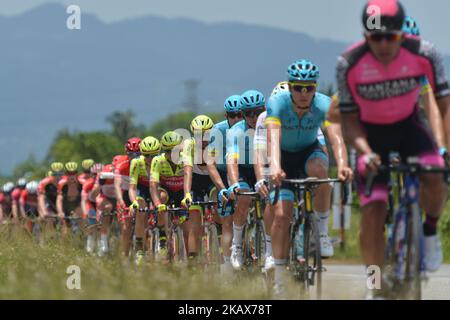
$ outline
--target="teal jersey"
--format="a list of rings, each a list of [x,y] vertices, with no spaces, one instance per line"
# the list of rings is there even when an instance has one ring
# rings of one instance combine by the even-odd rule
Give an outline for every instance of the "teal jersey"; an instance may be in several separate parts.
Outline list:
[[[253,167],[253,144],[254,134],[255,130],[248,127],[244,119],[241,121],[236,123],[228,130],[226,147],[227,149],[227,158],[231,157],[238,160],[238,164],[247,167]]]
[[[223,172],[226,172],[226,138],[227,130],[230,128],[227,120],[218,123],[214,125],[213,129],[211,131],[211,136],[210,141],[208,147],[208,155],[217,157],[216,162],[217,169]]]
[[[275,123],[281,125],[281,150],[289,152],[299,152],[312,145],[315,141],[319,139],[318,134],[318,130],[322,125],[326,118],[331,102],[331,98],[321,93],[316,93],[311,104],[310,110],[300,119],[294,110],[290,92],[282,92],[271,97],[267,104],[267,114],[266,123]]]

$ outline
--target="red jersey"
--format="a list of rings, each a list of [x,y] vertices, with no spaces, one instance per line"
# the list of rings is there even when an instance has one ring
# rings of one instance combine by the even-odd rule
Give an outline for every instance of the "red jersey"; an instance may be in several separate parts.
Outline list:
[[[22,191],[23,190],[18,187],[17,187],[13,189],[11,193],[12,202],[15,206],[16,205],[19,203],[20,197]]]
[[[19,201],[21,205],[27,205],[35,207],[37,207],[38,202],[37,199],[37,194],[29,194],[28,190],[25,189],[21,192]]]
[[[2,192],[0,194],[0,205],[2,206],[3,212],[5,215],[9,215],[11,213],[12,207],[12,201],[11,194],[6,194]]]
[[[130,179],[129,175],[130,169],[130,160],[127,156],[127,160],[123,161],[116,166],[115,165],[114,174],[116,176],[120,176],[121,178],[121,189],[124,190],[128,190],[129,188]]]
[[[96,200],[92,193],[96,180],[92,177],[88,179],[87,179],[85,183],[83,184],[82,193],[82,197],[87,197],[87,199],[91,202],[95,203]]]
[[[78,182],[82,185],[84,185],[89,178],[90,180],[90,174],[88,173],[83,173],[78,176]]]
[[[109,198],[115,198],[114,176],[113,170],[113,166],[110,164],[104,167],[102,171],[98,174],[96,180],[96,184],[98,184],[102,187],[100,193],[105,196]],[[100,180],[102,180],[102,183],[100,183]]]

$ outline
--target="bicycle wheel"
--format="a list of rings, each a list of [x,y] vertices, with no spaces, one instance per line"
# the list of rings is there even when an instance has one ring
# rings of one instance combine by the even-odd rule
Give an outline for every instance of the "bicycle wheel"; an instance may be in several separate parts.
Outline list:
[[[149,250],[149,254],[150,252],[152,257],[151,257],[153,261],[157,260],[158,256],[160,252],[160,237],[159,228],[155,228],[152,230],[150,230],[149,234],[150,238],[149,245],[150,245]]]
[[[316,217],[314,214],[310,214],[305,220],[304,231],[304,240],[305,276],[304,286],[306,293],[311,294],[311,287],[316,286],[316,299],[320,299],[322,294],[322,263],[320,245],[320,237],[318,227],[318,222]]]
[[[220,249],[220,245],[218,235],[218,231],[216,226],[213,222],[208,228],[208,239],[209,259],[208,263],[218,267],[221,263]]]
[[[264,259],[263,257],[265,253],[265,235],[264,228],[262,220],[258,220],[256,223],[255,228],[254,242],[256,261],[258,268],[262,268],[264,265]]]
[[[407,247],[406,264],[406,281],[407,287],[405,291],[406,293],[406,298],[421,300],[421,267],[422,263],[421,256],[422,248],[421,250],[422,229],[421,214],[419,206],[418,207],[417,203],[410,207],[410,213],[408,217]]]
[[[248,223],[244,226],[243,237],[243,263],[245,267],[251,269],[254,260],[253,259],[254,234],[255,228],[253,224],[248,224]]]
[[[184,241],[183,232],[181,228],[177,227],[172,233],[170,247],[169,245],[170,251],[169,258],[171,262],[181,262],[186,260],[186,253]]]

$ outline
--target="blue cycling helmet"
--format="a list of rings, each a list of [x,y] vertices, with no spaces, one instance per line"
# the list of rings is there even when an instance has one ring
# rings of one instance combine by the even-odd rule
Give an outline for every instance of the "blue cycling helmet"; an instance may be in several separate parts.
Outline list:
[[[232,95],[226,99],[224,103],[224,107],[226,112],[239,112],[241,107],[241,100],[240,102],[241,96],[239,95]]]
[[[410,16],[406,16],[403,24],[402,31],[405,33],[416,36],[420,36],[420,30],[416,21]]]
[[[314,81],[316,82],[319,78],[320,73],[317,65],[312,62],[308,60],[302,59],[303,60],[298,60],[291,64],[288,68],[287,72],[289,81]]]
[[[241,95],[241,109],[243,110],[247,109],[251,109],[265,106],[265,100],[264,95],[260,92],[256,90],[248,90]]]

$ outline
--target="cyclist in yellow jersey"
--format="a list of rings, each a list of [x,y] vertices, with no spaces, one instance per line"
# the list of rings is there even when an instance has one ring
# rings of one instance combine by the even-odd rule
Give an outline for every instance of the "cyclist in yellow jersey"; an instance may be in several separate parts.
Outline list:
[[[150,186],[150,191],[153,202],[158,211],[158,225],[164,225],[166,233],[170,239],[170,231],[168,225],[167,204],[170,203],[177,207],[180,207],[183,196],[184,175],[183,164],[178,161],[180,158],[180,150],[182,138],[176,132],[170,131],[163,135],[160,142],[163,153],[153,158],[151,165]]]
[[[185,237],[187,241],[187,251],[190,259],[195,259],[198,253],[200,245],[202,233],[201,224],[201,207],[197,206],[190,206],[189,204],[192,200],[197,201],[204,201],[206,195],[211,199],[217,199],[217,192],[209,175],[204,157],[207,151],[206,149],[209,143],[209,137],[207,137],[214,124],[212,120],[207,116],[203,115],[199,115],[192,120],[190,128],[192,133],[194,134],[194,138],[185,140],[183,144],[183,160],[185,175],[184,186],[185,196],[181,204],[189,207],[189,219],[185,227]]]
[[[136,265],[142,265],[144,258],[144,254],[143,239],[145,231],[145,215],[141,214],[135,215],[136,208],[144,208],[150,205],[151,200],[150,195],[150,174],[151,162],[154,157],[160,153],[160,145],[159,140],[149,135],[140,142],[141,157],[132,160],[130,164],[130,175],[129,198],[132,203],[130,207],[130,213],[135,216],[135,236],[136,254],[135,261]]]

